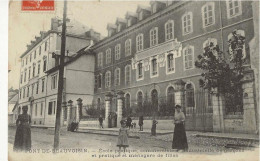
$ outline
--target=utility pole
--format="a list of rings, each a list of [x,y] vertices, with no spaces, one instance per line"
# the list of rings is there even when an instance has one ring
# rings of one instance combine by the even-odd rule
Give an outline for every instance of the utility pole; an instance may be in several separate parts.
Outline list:
[[[59,149],[60,138],[60,134],[61,116],[62,101],[63,85],[64,67],[64,62],[66,43],[66,32],[67,8],[67,0],[64,0],[63,18],[62,30],[61,41],[61,50],[60,61],[59,70],[58,87],[57,105],[56,118],[55,127],[54,144],[54,148],[55,150]]]

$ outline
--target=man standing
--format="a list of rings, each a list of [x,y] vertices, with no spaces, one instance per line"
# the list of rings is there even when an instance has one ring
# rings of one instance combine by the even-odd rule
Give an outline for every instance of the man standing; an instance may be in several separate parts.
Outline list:
[[[102,115],[100,115],[99,120],[100,128],[103,128],[103,120]]]

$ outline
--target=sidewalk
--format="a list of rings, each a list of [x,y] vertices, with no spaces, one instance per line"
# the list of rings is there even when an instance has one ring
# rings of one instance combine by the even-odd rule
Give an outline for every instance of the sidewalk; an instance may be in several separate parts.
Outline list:
[[[207,132],[191,131],[187,131],[186,134],[195,137],[211,138],[220,139],[228,139],[244,141],[250,141],[259,142],[259,135],[254,134],[250,134],[230,133],[225,133]],[[80,127],[77,132],[79,132],[95,134],[105,135],[116,136],[118,135],[119,128],[106,128],[100,129],[102,128],[88,127]],[[146,134],[150,135],[151,133],[150,129],[144,129],[143,131],[139,131],[139,129],[130,129],[130,137],[136,136],[140,137],[140,134]],[[167,130],[156,130],[157,136],[164,135],[173,135],[173,131]]]

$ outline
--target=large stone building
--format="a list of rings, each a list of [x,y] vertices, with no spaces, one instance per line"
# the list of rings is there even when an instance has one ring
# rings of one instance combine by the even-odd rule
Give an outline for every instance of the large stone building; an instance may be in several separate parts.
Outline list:
[[[57,104],[58,71],[58,69],[61,44],[61,28],[57,19],[52,19],[51,28],[48,32],[40,32],[41,35],[38,37],[27,46],[27,50],[21,55],[21,70],[19,88],[19,105],[16,112],[21,114],[23,106],[28,106],[30,114],[32,118],[32,124],[41,125],[54,125],[55,121],[55,115]],[[66,98],[76,102],[79,97],[89,100],[92,100],[93,93],[93,89],[89,88],[91,85],[91,80],[94,84],[94,77],[91,77],[91,73],[93,76],[94,67],[87,67],[87,63],[93,63],[94,58],[93,56],[89,58],[89,55],[83,55],[82,52],[83,48],[92,44],[100,39],[100,34],[89,28],[75,21],[71,21],[68,25],[69,27],[66,34],[66,52],[65,59],[63,101],[66,101]],[[86,84],[83,82],[90,82],[90,84]],[[91,72],[90,76],[86,75]],[[75,86],[75,84],[80,86],[81,87]]]
[[[148,120],[153,116],[157,116],[159,120],[158,129],[165,129],[173,128],[171,120],[169,120],[173,114],[173,108],[174,104],[180,104],[184,106],[184,110],[187,118],[186,123],[186,128],[190,130],[220,131],[231,132],[237,131],[254,133],[257,129],[255,111],[257,107],[254,102],[255,98],[252,92],[250,92],[252,85],[252,79],[247,80],[243,87],[246,92],[242,101],[243,105],[232,107],[225,106],[221,103],[216,103],[216,97],[206,92],[202,92],[199,83],[201,76],[201,71],[194,66],[198,55],[203,53],[205,46],[211,42],[215,45],[219,45],[221,50],[228,54],[224,55],[228,61],[230,55],[226,52],[229,47],[227,42],[232,36],[232,31],[237,30],[238,33],[246,37],[246,41],[244,51],[245,66],[249,66],[249,55],[250,50],[248,44],[254,36],[254,29],[252,7],[252,1],[232,1],[214,1],[210,2],[204,1],[151,1],[150,7],[138,6],[135,13],[127,12],[124,19],[118,18],[115,24],[107,24],[108,37],[96,43],[92,48],[95,53],[95,91],[93,103],[99,108],[106,107],[106,126],[108,126],[108,115],[113,113],[117,114],[117,121],[130,114],[132,116],[145,115]],[[144,125],[147,129],[151,127],[151,121],[146,120]],[[168,105],[166,112],[163,107],[163,103]],[[149,107],[144,107],[145,103]],[[148,108],[145,112],[143,108]],[[244,126],[249,126],[244,130]]]

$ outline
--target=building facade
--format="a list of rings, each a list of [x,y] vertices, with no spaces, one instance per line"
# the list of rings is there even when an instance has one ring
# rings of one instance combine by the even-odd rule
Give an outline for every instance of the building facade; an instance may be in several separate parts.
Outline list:
[[[147,116],[157,116],[163,108],[159,105],[162,99],[168,104],[172,105],[169,113],[163,116],[172,116],[174,104],[181,104],[184,108],[187,118],[186,125],[187,129],[194,130],[200,130],[215,131],[214,128],[218,123],[214,119],[214,110],[212,96],[201,92],[199,81],[202,71],[198,69],[194,65],[198,55],[203,53],[205,47],[210,43],[220,46],[221,51],[226,52],[229,48],[227,41],[230,39],[234,30],[246,38],[243,56],[246,66],[249,66],[249,55],[250,50],[248,44],[254,36],[253,27],[252,1],[215,1],[209,2],[203,1],[199,2],[183,1],[151,1],[150,7],[138,6],[135,13],[127,12],[124,19],[118,18],[115,24],[107,24],[108,37],[96,43],[93,47],[95,54],[95,91],[93,103],[99,108],[103,105],[106,107],[106,121],[110,113],[116,113],[118,120],[127,115],[137,116],[141,112],[137,109],[143,106],[145,101],[150,102],[149,106],[156,109],[157,114],[148,112]],[[229,108],[218,114],[224,119],[227,125],[223,131],[237,131],[245,119],[244,108]],[[162,129],[172,127],[171,121],[164,121]],[[123,112],[119,107],[129,111],[122,117]],[[226,59],[230,60],[230,54],[225,54]],[[123,95],[122,103],[117,100]],[[253,126],[249,131],[253,131],[257,128]],[[147,122],[147,128],[150,128],[150,123]],[[199,117],[200,114],[207,117]],[[233,128],[233,122],[237,127]],[[195,113],[203,111],[198,115]],[[240,123],[236,125],[237,119]],[[252,118],[253,123],[255,118]]]
[[[19,88],[19,104],[17,112],[21,114],[23,106],[28,106],[28,112],[31,116],[32,120],[32,124],[39,125],[54,125],[55,121],[55,116],[57,100],[58,74],[56,69],[59,64],[59,59],[61,44],[61,29],[59,26],[59,21],[56,19],[52,19],[51,28],[48,32],[40,32],[40,37],[38,37],[27,46],[27,50],[21,56],[21,68]],[[66,50],[65,61],[70,63],[65,68],[65,73],[64,77],[65,81],[65,88],[69,90],[74,83],[70,82],[72,77],[77,76],[84,71],[80,68],[75,72],[73,76],[69,73],[73,68],[72,60],[76,60],[79,64],[84,64],[77,59],[78,51],[84,47],[89,46],[92,41],[98,41],[101,35],[83,25],[72,21],[69,25],[74,26],[66,31]],[[86,93],[90,94],[87,89],[84,88]],[[86,59],[82,55],[82,61]],[[66,81],[67,76],[69,77],[68,81]],[[93,71],[89,70],[87,71],[93,73]],[[75,94],[77,94],[74,90]]]

